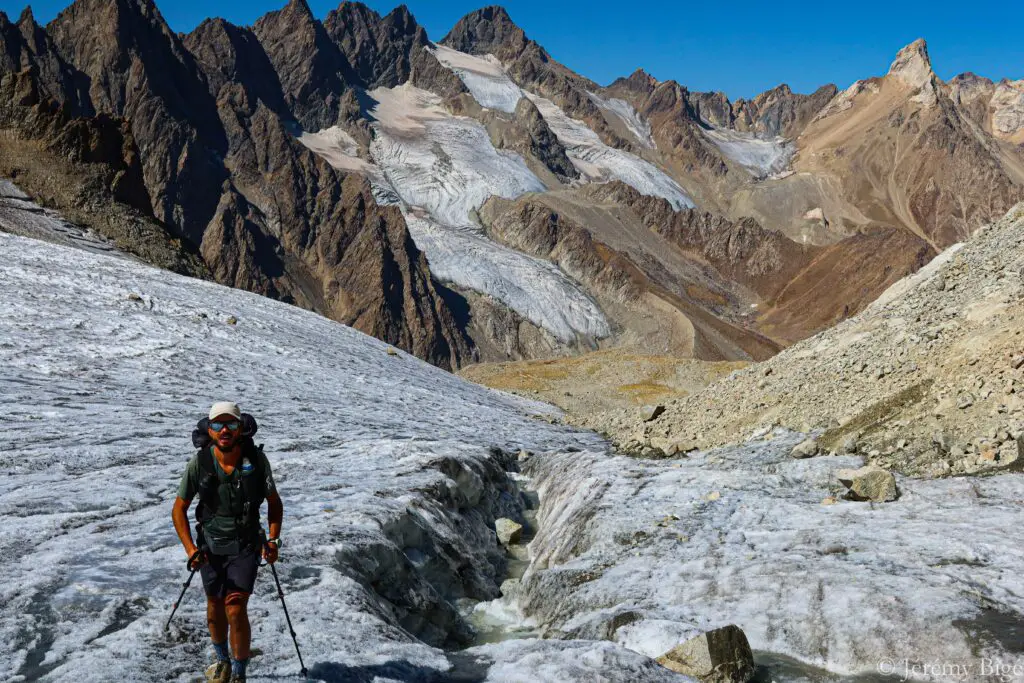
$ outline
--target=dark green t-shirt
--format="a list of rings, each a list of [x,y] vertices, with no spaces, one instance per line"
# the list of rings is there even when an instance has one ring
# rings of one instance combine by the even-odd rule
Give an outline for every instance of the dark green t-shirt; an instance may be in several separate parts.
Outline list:
[[[258,476],[254,474],[243,475],[241,458],[230,476],[223,470],[215,455],[211,453],[219,484],[217,488],[218,498],[218,513],[204,522],[203,527],[207,537],[230,539],[239,537],[239,530],[236,517],[231,513],[244,498],[241,482],[243,476]],[[198,493],[201,474],[197,453],[190,460],[179,486],[178,497],[190,503]],[[264,499],[276,490],[270,464],[265,454],[261,452],[256,456],[261,459]]]

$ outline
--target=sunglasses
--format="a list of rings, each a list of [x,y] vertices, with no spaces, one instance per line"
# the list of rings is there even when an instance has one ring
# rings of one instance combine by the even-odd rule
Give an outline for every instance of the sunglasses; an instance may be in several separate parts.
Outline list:
[[[241,424],[239,421],[223,422],[216,421],[209,423],[209,428],[216,433],[222,432],[221,431],[226,428],[231,431],[236,431],[240,428]]]

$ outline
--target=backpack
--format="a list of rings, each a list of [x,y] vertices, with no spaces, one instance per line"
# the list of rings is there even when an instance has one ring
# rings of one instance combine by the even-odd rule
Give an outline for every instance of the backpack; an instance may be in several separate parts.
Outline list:
[[[243,413],[240,443],[243,458],[248,458],[253,466],[253,471],[241,477],[241,505],[234,510],[222,512],[223,516],[235,515],[238,528],[250,530],[254,536],[259,528],[259,510],[265,498],[263,462],[263,443],[257,446],[252,438],[259,428],[253,415]],[[192,433],[192,441],[197,450],[199,470],[198,502],[195,515],[197,536],[204,542],[203,522],[217,514],[220,502],[218,492],[220,483],[211,447],[212,442],[208,434],[209,418],[200,419]],[[237,554],[233,552],[217,552],[217,548],[210,548],[217,554]]]

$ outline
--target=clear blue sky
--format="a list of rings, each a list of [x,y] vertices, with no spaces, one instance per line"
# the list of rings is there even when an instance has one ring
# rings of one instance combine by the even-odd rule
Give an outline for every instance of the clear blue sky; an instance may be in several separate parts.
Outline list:
[[[967,70],[992,78],[1024,78],[1024,2],[983,0],[926,2],[922,0],[861,0],[849,3],[820,1],[809,3],[756,0],[734,0],[727,2],[659,2],[651,0],[507,0],[503,4],[517,23],[559,61],[603,85],[641,66],[660,80],[674,79],[695,90],[722,90],[732,98],[749,97],[785,81],[798,92],[808,92],[829,81],[843,87],[858,79],[884,73],[898,49],[918,37],[926,37],[936,72],[943,80]],[[210,14],[244,25],[253,23],[260,15],[285,5],[285,0],[156,0],[162,12],[175,31],[187,32]],[[440,39],[461,16],[486,4],[489,0],[408,0],[409,8],[435,41]],[[32,5],[39,20],[46,23],[71,0],[39,0]],[[315,14],[323,19],[338,0],[308,0]],[[20,0],[0,0],[0,10],[16,18],[25,4]],[[392,0],[369,0],[365,3],[384,15],[399,3]]]

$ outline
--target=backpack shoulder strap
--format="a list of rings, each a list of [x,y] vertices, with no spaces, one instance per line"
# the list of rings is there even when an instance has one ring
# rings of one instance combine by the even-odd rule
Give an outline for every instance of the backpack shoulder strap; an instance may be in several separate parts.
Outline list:
[[[197,520],[201,521],[205,518],[213,515],[218,507],[218,500],[217,489],[219,485],[219,479],[210,446],[197,450],[197,457],[199,469],[199,479],[198,496],[200,501],[196,511]]]
[[[259,519],[259,510],[265,498],[263,463],[264,459],[263,444],[257,446],[250,441],[244,451],[253,467],[253,471],[243,476],[242,481],[242,486],[244,498],[243,517],[251,524],[257,524]]]

